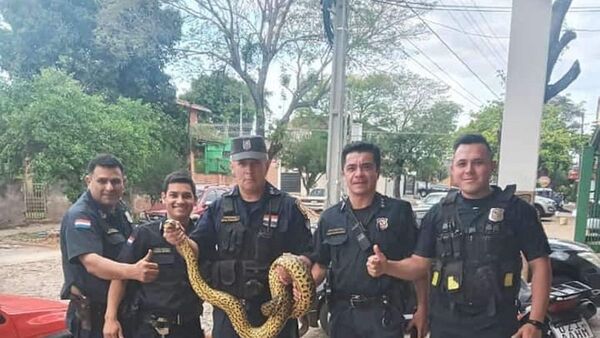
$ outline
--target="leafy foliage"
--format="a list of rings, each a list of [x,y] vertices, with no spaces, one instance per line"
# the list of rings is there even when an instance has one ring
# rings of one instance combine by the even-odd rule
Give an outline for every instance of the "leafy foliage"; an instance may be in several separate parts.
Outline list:
[[[30,164],[35,181],[53,183],[58,182],[63,183],[68,197],[73,200],[82,190],[82,178],[88,161],[98,153],[109,152],[122,159],[125,165],[129,184],[145,193],[144,177],[155,170],[155,156],[166,149],[173,152],[172,144],[178,144],[171,135],[179,135],[173,120],[150,106],[139,101],[122,98],[113,103],[107,102],[102,96],[85,94],[81,85],[63,72],[50,69],[44,69],[30,81],[19,80],[0,88],[0,143],[4,145],[0,152],[0,177],[14,177],[22,175],[25,161]]]
[[[327,132],[321,128],[327,125],[327,115],[319,115],[314,113],[309,110],[303,110],[290,122],[290,126],[287,131],[283,149],[280,156],[283,165],[288,168],[298,170],[301,176],[303,186],[308,194],[310,190],[316,183],[326,170],[327,140]]]
[[[174,107],[175,91],[163,69],[166,63],[173,55],[174,45],[180,38],[181,20],[177,11],[161,8],[159,1],[133,0],[107,0],[103,1],[69,0],[0,0],[0,13],[10,29],[0,30],[0,67],[13,78],[31,78],[47,67],[57,67],[74,76],[88,93],[101,93],[115,100],[120,96],[141,99],[145,102],[158,104],[173,116],[179,111]]]

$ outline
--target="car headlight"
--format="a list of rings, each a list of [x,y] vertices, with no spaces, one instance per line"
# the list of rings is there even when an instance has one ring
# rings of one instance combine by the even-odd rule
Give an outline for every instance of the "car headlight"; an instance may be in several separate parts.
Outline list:
[[[597,253],[584,251],[585,252],[578,252],[577,255],[583,259],[589,262],[595,266],[598,267],[600,267],[600,257],[596,254]]]
[[[570,255],[566,252],[562,251],[553,251],[550,253],[550,257],[559,261],[566,261],[568,260]]]

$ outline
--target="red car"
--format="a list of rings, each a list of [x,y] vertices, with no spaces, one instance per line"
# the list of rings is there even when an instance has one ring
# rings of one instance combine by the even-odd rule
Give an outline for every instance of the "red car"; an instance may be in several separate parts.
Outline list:
[[[67,309],[67,303],[59,301],[32,297],[0,294],[0,337],[5,338],[67,338],[73,336],[67,331],[65,320]]]
[[[194,219],[199,218],[203,214],[207,207],[217,199],[232,188],[225,186],[209,186],[202,189],[197,187],[198,201],[192,212],[191,217]],[[151,208],[143,212],[142,219],[153,220],[166,217],[166,209],[163,203],[155,203]]]

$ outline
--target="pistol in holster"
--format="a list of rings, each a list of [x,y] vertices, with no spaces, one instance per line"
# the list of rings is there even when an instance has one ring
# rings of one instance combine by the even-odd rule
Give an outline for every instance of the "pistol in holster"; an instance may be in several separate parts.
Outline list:
[[[79,319],[80,323],[81,329],[90,331],[92,327],[92,314],[91,303],[89,299],[81,292],[82,291],[73,284],[70,289],[70,294],[69,298],[73,304],[75,308],[75,316]]]

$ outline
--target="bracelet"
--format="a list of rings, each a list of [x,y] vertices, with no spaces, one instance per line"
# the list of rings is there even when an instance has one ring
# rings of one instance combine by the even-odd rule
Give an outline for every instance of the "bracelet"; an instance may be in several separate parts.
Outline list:
[[[542,322],[537,320],[529,319],[525,322],[528,324],[530,324],[532,325],[538,329],[543,331],[545,328],[545,324]]]

